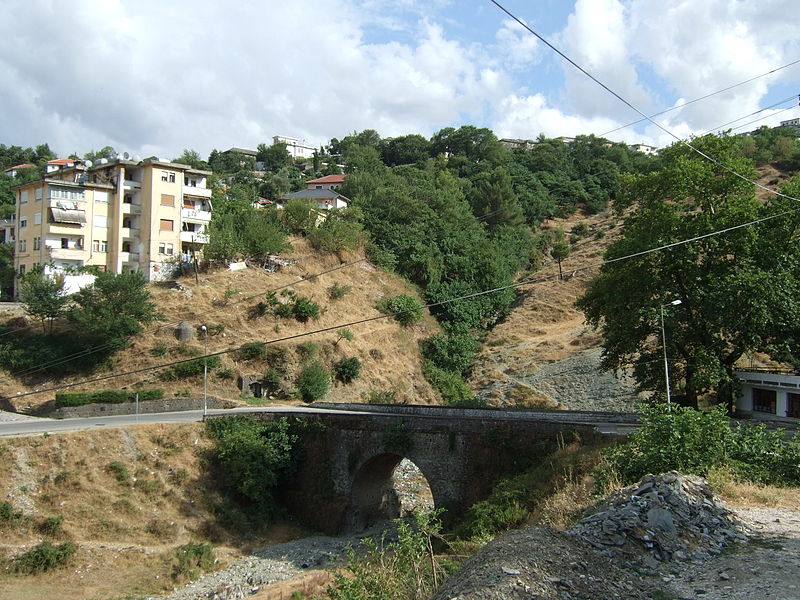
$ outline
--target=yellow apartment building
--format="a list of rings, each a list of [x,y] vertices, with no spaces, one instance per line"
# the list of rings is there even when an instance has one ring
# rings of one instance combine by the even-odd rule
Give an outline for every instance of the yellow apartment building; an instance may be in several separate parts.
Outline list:
[[[208,241],[208,227],[211,217],[211,189],[207,186],[210,172],[155,158],[129,160],[121,157],[80,162],[48,172],[43,179],[16,187],[16,236],[14,266],[19,275],[41,266],[47,274],[60,273],[73,274],[78,267],[93,266],[112,272],[141,271],[150,281],[172,277],[182,262],[190,262]]]

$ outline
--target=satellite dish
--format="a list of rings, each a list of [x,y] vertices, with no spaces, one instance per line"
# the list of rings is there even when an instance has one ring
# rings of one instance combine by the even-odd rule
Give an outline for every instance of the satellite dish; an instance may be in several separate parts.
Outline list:
[[[141,162],[141,157],[138,155],[134,155],[133,157],[133,161],[139,163],[137,162]]]
[[[103,164],[108,164],[109,160],[106,158],[101,158],[99,161],[99,163],[105,165]]]
[[[93,161],[89,160],[85,160],[84,163],[85,166],[88,167],[92,167],[93,165]]]
[[[122,157],[125,160],[129,160],[130,158],[130,154],[127,152],[123,152]]]

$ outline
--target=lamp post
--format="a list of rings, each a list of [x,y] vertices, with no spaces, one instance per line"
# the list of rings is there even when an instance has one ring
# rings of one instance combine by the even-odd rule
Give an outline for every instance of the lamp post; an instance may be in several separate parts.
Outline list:
[[[674,306],[682,303],[681,299],[678,299],[660,306],[660,312],[661,330],[663,354],[665,374],[666,394],[668,405],[671,401],[669,371],[667,355],[665,330],[664,319],[664,308],[668,306]]]
[[[204,371],[203,369],[204,377],[204,402],[203,413],[204,419],[207,414],[207,358],[208,354],[207,349],[207,328],[204,324],[199,328],[204,338],[204,344],[205,348],[204,353]]]

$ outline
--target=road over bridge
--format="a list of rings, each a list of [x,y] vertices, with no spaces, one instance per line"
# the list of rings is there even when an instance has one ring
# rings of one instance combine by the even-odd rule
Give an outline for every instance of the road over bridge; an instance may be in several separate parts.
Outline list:
[[[314,404],[319,412],[245,412],[255,420],[272,420],[285,417],[312,421],[316,426],[306,428],[301,438],[304,455],[293,483],[283,491],[288,507],[304,521],[330,533],[362,530],[378,521],[399,516],[399,505],[392,486],[392,473],[403,457],[411,460],[425,476],[431,489],[435,506],[446,509],[445,519],[455,519],[474,503],[486,497],[498,479],[529,467],[577,437],[586,440],[613,428],[635,427],[636,416],[630,414],[556,411],[549,412],[464,409],[423,406]]]

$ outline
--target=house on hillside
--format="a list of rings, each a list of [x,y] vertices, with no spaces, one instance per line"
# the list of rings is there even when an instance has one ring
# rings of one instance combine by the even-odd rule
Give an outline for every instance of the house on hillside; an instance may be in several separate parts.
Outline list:
[[[800,418],[800,372],[750,368],[746,370],[737,370],[736,374],[741,384],[741,391],[736,403],[736,412],[743,415],[765,420],[796,421]]]
[[[537,143],[535,140],[523,139],[503,138],[499,140],[500,144],[508,148],[512,149],[521,148],[525,150],[530,150]]]
[[[642,143],[635,144],[629,145],[630,150],[641,152],[648,155],[654,155],[658,153],[658,148],[654,146],[649,145]]]
[[[6,219],[0,219],[0,243],[14,243],[15,239],[15,228],[16,220],[15,215],[11,215],[11,217]]]
[[[37,166],[31,163],[25,163],[10,167],[4,170],[5,174],[10,177],[15,177],[18,171],[28,168]]]
[[[59,170],[63,168],[69,168],[75,166],[75,160],[66,158],[61,158],[48,161],[46,165],[46,173],[51,173]]]
[[[346,208],[350,200],[346,197],[332,189],[307,189],[285,194],[275,200],[280,208],[286,202],[292,199],[310,200],[316,202],[318,210],[325,211],[335,208],[339,209]]]
[[[284,143],[288,152],[292,158],[312,158],[317,149],[315,148],[304,144],[301,139],[285,136],[277,135],[273,137],[273,143]]]
[[[319,178],[307,181],[306,184],[308,189],[327,189],[334,190],[341,186],[346,178],[346,174],[338,174],[336,175],[329,175]]]

